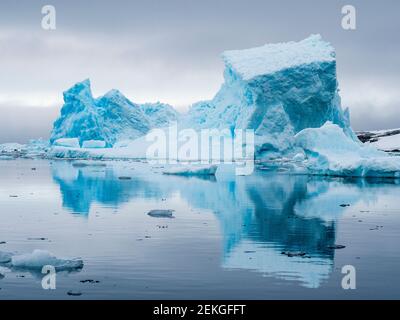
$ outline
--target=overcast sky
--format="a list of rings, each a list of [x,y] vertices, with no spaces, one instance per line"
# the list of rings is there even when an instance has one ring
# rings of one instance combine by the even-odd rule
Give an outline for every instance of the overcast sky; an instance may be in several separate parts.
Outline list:
[[[47,137],[62,104],[62,92],[77,82],[90,77],[94,95],[98,96],[113,88],[119,89],[133,102],[167,102],[182,111],[196,101],[212,98],[222,83],[223,64],[220,58],[221,52],[228,49],[243,49],[269,43],[303,39],[312,33],[319,33],[336,48],[339,85],[343,105],[350,107],[353,127],[357,130],[400,127],[400,61],[399,57],[400,1],[396,0],[328,0],[222,0],[167,0],[151,1],[94,0],[45,1],[29,0],[0,0],[0,142],[13,141],[25,142],[30,137]],[[352,32],[341,28],[341,7],[346,4],[353,4],[357,11],[357,29]],[[49,31],[41,29],[41,7],[47,4],[55,5],[57,15],[57,30]]]

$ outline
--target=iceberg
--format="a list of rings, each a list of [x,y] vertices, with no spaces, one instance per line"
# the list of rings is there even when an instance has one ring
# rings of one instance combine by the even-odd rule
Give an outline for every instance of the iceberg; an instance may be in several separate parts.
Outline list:
[[[303,41],[274,44],[268,44],[261,47],[243,50],[225,51],[222,56],[225,63],[224,77],[225,81],[220,90],[212,100],[194,104],[182,121],[186,127],[203,128],[229,128],[233,133],[233,129],[253,129],[255,133],[256,151],[258,159],[293,151],[294,135],[307,127],[320,127],[328,120],[340,126],[351,139],[357,139],[350,126],[348,109],[342,111],[340,98],[338,92],[338,83],[336,77],[336,68],[335,51],[330,44],[322,40],[321,35],[313,35]]]
[[[74,85],[73,87],[64,92],[64,104],[62,107],[60,117],[55,121],[50,141],[52,143],[61,138],[77,138],[81,142],[89,140],[98,140],[105,141],[107,147],[113,146],[116,141],[123,140],[129,140],[137,138],[146,134],[155,124],[176,120],[177,114],[169,105],[157,103],[155,104],[146,104],[142,106],[131,102],[119,91],[114,89],[105,94],[105,95],[95,99],[92,95],[90,84],[88,79]]]

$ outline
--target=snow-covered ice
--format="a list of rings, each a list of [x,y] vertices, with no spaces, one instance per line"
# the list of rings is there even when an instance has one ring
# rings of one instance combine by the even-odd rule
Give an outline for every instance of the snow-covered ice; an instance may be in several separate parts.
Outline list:
[[[378,149],[388,152],[400,152],[400,128],[398,129],[381,130],[373,131],[366,131],[358,132],[357,134],[360,140],[365,143],[369,143],[374,146]]]
[[[320,35],[312,35],[308,38],[299,42],[289,42],[285,43],[269,44],[260,47],[242,50],[234,50],[223,52],[223,58],[227,66],[229,66],[245,80],[248,80],[260,75],[271,74],[281,70],[303,65],[310,64],[317,62],[335,62],[335,52],[333,47],[327,42],[322,42]]]

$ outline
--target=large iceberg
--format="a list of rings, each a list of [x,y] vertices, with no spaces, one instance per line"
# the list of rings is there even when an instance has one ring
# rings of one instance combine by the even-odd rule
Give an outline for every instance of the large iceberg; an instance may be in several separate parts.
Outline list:
[[[225,64],[225,70],[224,74],[225,82],[213,100],[201,102],[194,104],[183,121],[187,127],[201,128],[228,128],[232,130],[237,129],[254,129],[258,158],[293,150],[294,135],[303,129],[311,127],[320,127],[327,121],[331,121],[343,128],[349,138],[356,139],[350,127],[348,110],[342,111],[336,75],[336,64],[334,48],[328,43],[322,40],[320,35],[313,35],[303,41],[265,45],[261,47],[243,50],[226,51],[222,54]]]
[[[72,138],[78,138],[81,144],[85,141],[104,141],[107,147],[113,146],[117,141],[124,140],[131,140],[137,138],[146,134],[151,128],[160,124],[165,124],[176,119],[177,113],[171,106],[159,103],[141,105],[133,103],[117,90],[111,90],[103,96],[95,99],[92,95],[90,85],[89,79],[78,83],[63,93],[65,103],[62,108],[60,117],[55,121],[53,130],[51,135],[50,142],[53,143],[59,139]]]
[[[50,142],[53,146],[49,153],[49,157],[110,159],[149,158],[147,151],[151,143],[146,135],[153,129],[162,129],[166,132],[172,122],[179,129],[193,129],[199,131],[203,129],[217,129],[235,138],[239,129],[253,130],[254,134],[255,158],[266,170],[271,168],[307,174],[320,174],[354,176],[374,176],[399,177],[399,160],[388,156],[371,146],[363,146],[351,128],[348,109],[342,109],[336,73],[336,61],[334,48],[319,35],[312,35],[306,39],[298,42],[270,44],[250,49],[225,51],[222,56],[225,63],[224,82],[213,100],[194,103],[186,114],[179,114],[170,106],[162,103],[144,104],[134,104],[115,89],[98,98],[93,98],[88,80],[78,83],[64,93],[64,105],[59,119],[55,122]],[[65,146],[65,142],[71,142],[74,138],[79,140],[79,145]],[[166,141],[174,136],[166,133]],[[240,146],[247,146],[247,141]]]

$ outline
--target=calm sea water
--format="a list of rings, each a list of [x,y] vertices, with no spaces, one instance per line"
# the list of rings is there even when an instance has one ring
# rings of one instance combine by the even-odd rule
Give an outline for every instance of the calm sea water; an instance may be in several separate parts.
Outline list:
[[[248,177],[235,177],[224,167],[214,179],[160,175],[161,168],[138,162],[110,162],[92,165],[63,161],[27,160],[0,161],[0,243],[0,251],[28,253],[36,249],[44,249],[61,258],[81,258],[85,264],[82,270],[57,273],[56,290],[43,290],[41,284],[42,274],[31,270],[16,270],[0,266],[0,299],[294,299],[315,299],[400,298],[400,184],[390,180],[335,179],[282,175],[259,171]],[[356,290],[342,290],[342,267],[346,265],[353,265],[356,271]],[[153,209],[174,209],[174,218],[155,218],[146,214]],[[281,252],[306,252],[304,257],[289,257]],[[69,290],[82,292],[81,296],[67,296]],[[342,249],[331,249],[336,244],[347,246]],[[80,282],[93,279],[98,283]]]

